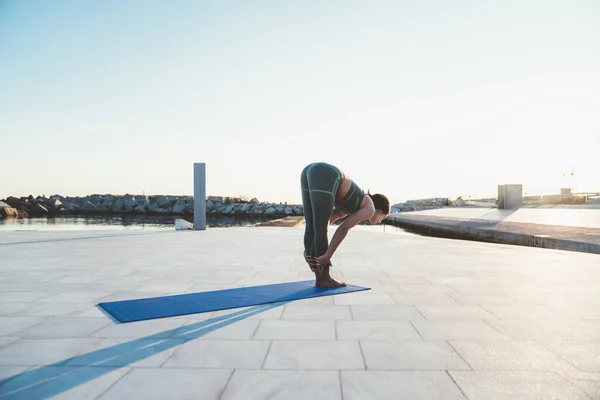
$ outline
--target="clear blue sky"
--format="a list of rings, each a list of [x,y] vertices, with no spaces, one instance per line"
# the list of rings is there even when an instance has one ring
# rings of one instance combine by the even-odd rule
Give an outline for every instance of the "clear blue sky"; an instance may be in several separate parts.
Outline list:
[[[524,183],[526,193],[555,192],[571,183],[561,176],[575,167],[574,190],[600,189],[600,4],[597,0],[533,1],[170,1],[0,0],[0,196],[38,194],[82,195],[96,193],[192,194],[193,162],[207,161],[208,193],[214,195],[248,195],[266,201],[300,202],[299,175],[305,164],[323,160],[337,164],[366,189],[387,193],[394,202],[418,197],[496,194],[497,183]]]

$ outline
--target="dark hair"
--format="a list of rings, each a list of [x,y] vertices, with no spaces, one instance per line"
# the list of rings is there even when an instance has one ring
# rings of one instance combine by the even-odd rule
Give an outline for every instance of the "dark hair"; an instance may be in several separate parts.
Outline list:
[[[366,194],[369,195],[374,203],[375,209],[385,214],[389,214],[390,210],[390,204],[389,200],[385,195],[381,194],[371,194],[370,191]]]

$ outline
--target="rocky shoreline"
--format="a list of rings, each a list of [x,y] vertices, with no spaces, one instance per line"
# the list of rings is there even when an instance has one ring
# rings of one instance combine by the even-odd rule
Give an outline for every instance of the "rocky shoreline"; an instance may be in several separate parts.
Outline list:
[[[61,196],[57,194],[49,197],[43,195],[39,196],[17,197],[11,196],[6,199],[0,200],[0,218],[12,217],[29,218],[62,215],[167,215],[178,216],[193,215],[194,209],[194,196],[158,195],[123,195],[97,194],[80,197]],[[275,203],[261,202],[257,199],[216,196],[208,196],[206,200],[207,215],[222,216],[265,216],[269,217],[298,216],[303,216],[303,206],[284,203]],[[390,211],[394,213],[427,210],[450,206],[466,206],[467,204],[461,199],[451,202],[446,198],[431,198],[433,199],[413,200],[392,205]]]
[[[0,217],[40,217],[67,214],[138,214],[161,215],[193,215],[194,209],[194,200],[192,196],[155,195],[151,196],[141,195],[102,195],[97,194],[81,197],[74,197],[55,195],[49,197],[41,196],[15,197],[11,196],[1,201],[9,207],[0,207],[3,211]],[[250,199],[216,196],[209,196],[206,201],[207,214],[231,216],[237,215],[268,216],[303,216],[303,205],[290,205],[282,203],[278,204],[261,202],[257,198]]]

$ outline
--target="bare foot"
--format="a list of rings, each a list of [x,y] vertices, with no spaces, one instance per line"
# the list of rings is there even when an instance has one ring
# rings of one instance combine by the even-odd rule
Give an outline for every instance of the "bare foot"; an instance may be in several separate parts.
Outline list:
[[[317,278],[320,274],[320,282],[316,283],[316,286],[322,288],[329,288],[342,287],[346,286],[346,283],[338,281],[331,277],[329,271],[331,266],[320,267],[320,271],[316,272]]]

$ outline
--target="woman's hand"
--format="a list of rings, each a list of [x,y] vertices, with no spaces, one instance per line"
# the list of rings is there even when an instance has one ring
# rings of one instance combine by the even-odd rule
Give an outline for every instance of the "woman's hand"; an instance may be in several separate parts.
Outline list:
[[[313,272],[315,272],[315,267],[319,266],[318,265],[316,261],[316,258],[308,255],[304,252],[304,256],[305,260],[309,266],[310,270]]]
[[[326,254],[316,258],[317,263],[321,266],[330,266],[331,264],[331,257]]]

